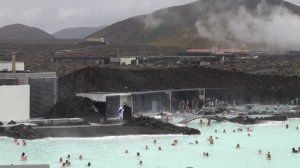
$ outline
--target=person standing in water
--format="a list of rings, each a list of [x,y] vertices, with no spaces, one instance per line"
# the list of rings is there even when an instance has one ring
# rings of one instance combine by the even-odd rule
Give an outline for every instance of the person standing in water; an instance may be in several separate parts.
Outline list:
[[[208,140],[210,144],[214,144],[214,140],[212,136],[211,136],[206,140]]]
[[[267,160],[271,160],[271,153],[269,151],[267,154]]]

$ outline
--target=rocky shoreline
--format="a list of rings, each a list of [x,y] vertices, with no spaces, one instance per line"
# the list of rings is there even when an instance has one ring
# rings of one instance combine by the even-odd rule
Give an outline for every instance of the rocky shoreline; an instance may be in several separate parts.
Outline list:
[[[134,118],[122,125],[106,125],[102,126],[82,125],[55,126],[45,127],[37,127],[27,126],[22,124],[14,126],[10,126],[5,128],[3,126],[0,130],[0,135],[9,137],[17,139],[30,139],[28,140],[36,139],[40,139],[50,137],[100,137],[109,136],[132,135],[151,135],[160,134],[158,135],[167,134],[175,134],[192,135],[196,135],[200,134],[200,131],[196,129],[185,127],[179,127],[175,125],[151,118],[141,116],[143,117]]]
[[[162,122],[162,121],[151,118],[150,117],[140,116],[141,117],[133,118],[125,124],[125,126],[142,127],[144,127],[150,129],[158,129],[163,130],[171,134],[176,134],[193,135],[197,135],[201,133],[199,130],[193,128],[185,127],[179,127],[173,124],[167,123]]]
[[[236,117],[232,118],[221,117],[217,116],[210,117],[210,119],[215,120],[220,122],[225,121],[229,121],[229,122],[241,124],[246,125],[252,125],[261,123],[267,121],[287,121],[288,117],[284,115],[278,114],[270,116],[263,117],[265,116],[257,117],[250,117],[247,115],[240,115]]]
[[[27,140],[40,139],[45,138],[45,135],[37,131],[32,126],[28,126],[21,124],[19,125],[13,126],[5,128],[3,126],[0,130],[0,135],[9,137],[17,139],[29,139]]]

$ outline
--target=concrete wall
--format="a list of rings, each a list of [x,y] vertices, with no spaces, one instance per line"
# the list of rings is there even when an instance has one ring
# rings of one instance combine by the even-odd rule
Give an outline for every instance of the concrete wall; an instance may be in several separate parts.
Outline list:
[[[12,62],[11,62],[7,61],[9,62],[0,62],[0,71],[12,71]],[[25,70],[25,66],[24,62],[16,62],[16,71],[23,71]]]
[[[50,166],[48,165],[9,165],[5,166],[0,166],[0,168],[50,168]]]
[[[22,120],[28,120],[30,116],[30,86],[28,85],[17,85],[15,86],[0,86],[0,121],[4,121],[17,120],[15,121]]]

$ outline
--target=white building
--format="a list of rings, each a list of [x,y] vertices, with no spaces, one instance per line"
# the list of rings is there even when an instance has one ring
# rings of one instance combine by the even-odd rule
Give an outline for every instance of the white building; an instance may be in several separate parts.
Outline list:
[[[135,57],[128,57],[116,58],[112,57],[111,59],[110,57],[110,62],[113,64],[128,65],[138,65],[139,63],[138,59]]]
[[[12,66],[13,68],[12,63],[12,61],[0,61],[0,71],[10,71],[8,72],[12,71]],[[16,69],[16,71],[23,71],[25,70],[25,66],[24,62],[16,61],[15,65]]]
[[[2,85],[4,86],[0,86],[0,121],[5,122],[11,121],[12,120],[16,121],[27,120],[30,118],[30,86],[28,85],[16,85],[8,86]]]
[[[88,37],[87,39],[86,37],[86,42],[97,42],[104,43],[105,41],[103,37]]]

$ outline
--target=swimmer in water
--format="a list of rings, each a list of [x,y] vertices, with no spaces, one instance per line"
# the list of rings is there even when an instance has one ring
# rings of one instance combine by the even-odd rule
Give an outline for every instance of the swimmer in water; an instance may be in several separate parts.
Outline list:
[[[240,148],[240,144],[237,144],[236,147],[236,149],[239,149]]]
[[[125,150],[125,154],[128,154],[129,153],[128,150]]]
[[[160,151],[163,149],[159,146],[158,149]]]
[[[26,161],[27,160],[27,156],[24,151],[21,155],[20,160],[22,161]]]
[[[237,131],[233,130],[233,134],[234,133]]]
[[[215,130],[215,133],[217,133],[217,130]]]
[[[70,159],[70,155],[68,155],[67,158]]]
[[[269,151],[267,154],[267,160],[271,160],[271,153]]]
[[[79,157],[79,160],[83,160],[83,156],[81,154]]]
[[[156,144],[156,139],[152,142],[155,144]]]
[[[146,144],[145,149],[148,150],[148,146]]]
[[[224,128],[223,133],[226,133],[226,130]]]
[[[139,161],[139,164],[142,165],[142,161],[143,160]]]
[[[196,139],[195,144],[198,144],[198,141]]]
[[[260,150],[258,150],[258,154],[261,154],[263,152]]]
[[[246,134],[248,135],[248,137],[252,136],[249,134],[251,133]]]
[[[174,140],[172,144],[175,144],[172,146],[176,146],[178,144],[178,140]]]
[[[137,157],[140,157],[140,153],[138,151],[137,153]]]
[[[297,125],[296,130],[299,130],[299,127]]]
[[[23,141],[23,146],[26,146],[27,144],[25,140],[23,138],[22,143]]]
[[[286,129],[290,128],[289,127],[289,126],[290,125],[286,124]]]
[[[252,132],[253,130],[252,129],[248,127],[247,130],[248,132]]]
[[[298,153],[298,151],[294,148],[292,148],[292,153]]]
[[[65,168],[66,166],[66,164],[64,162],[61,167],[61,168]]]
[[[298,147],[298,151],[300,154],[300,147]]]
[[[63,161],[63,159],[61,158],[59,160],[61,164]]]
[[[209,153],[206,153],[206,157],[209,157]]]
[[[90,167],[91,165],[91,163],[89,161],[87,167]]]

